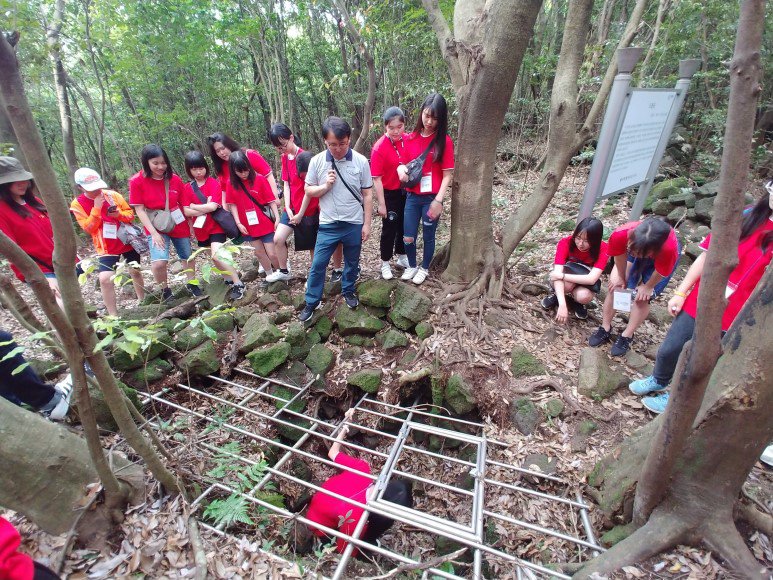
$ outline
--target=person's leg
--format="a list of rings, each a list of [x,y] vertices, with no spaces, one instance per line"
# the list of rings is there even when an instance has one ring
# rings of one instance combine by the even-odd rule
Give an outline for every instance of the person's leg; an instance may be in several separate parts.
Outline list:
[[[354,294],[362,242],[362,224],[343,223],[341,230],[341,242],[343,247],[344,269],[342,280],[342,295]]]
[[[46,280],[54,296],[56,302],[60,309],[64,310],[63,302],[56,277],[52,275],[46,275]]]
[[[164,289],[168,287],[168,265],[169,255],[170,237],[162,233],[164,241],[164,247],[160,248],[156,247],[153,242],[152,237],[148,236],[149,249],[151,262],[151,271],[155,281]]]
[[[332,256],[332,261],[333,269],[338,270],[343,270],[343,246],[339,244],[336,248]],[[316,246],[315,249],[316,252]]]
[[[325,273],[328,263],[340,245],[340,240],[336,222],[331,224],[322,224],[319,228],[314,253],[314,257],[309,272],[305,300],[307,305],[316,305],[321,301],[325,280]]]
[[[401,189],[394,197],[394,210],[397,215],[395,222],[396,222],[396,229],[394,251],[398,258],[405,257],[404,229],[404,216],[406,196],[405,191]]]
[[[404,216],[404,235],[403,239],[405,252],[408,258],[409,268],[413,269],[417,267],[416,260],[416,238],[421,217],[421,203],[420,196],[408,192],[405,205]]]
[[[191,259],[192,253],[190,238],[184,237],[186,238],[171,238],[171,241],[179,258],[185,262],[185,270],[186,276],[189,282],[196,279],[195,262],[195,258]]]
[[[99,279],[100,288],[103,300],[108,314],[112,316],[117,316],[117,310],[115,290],[115,285],[113,279],[114,273],[111,269],[106,271],[100,271],[98,275]]]
[[[384,190],[384,196],[387,213],[386,217],[382,218],[382,229],[380,239],[380,255],[382,262],[389,262],[393,256],[393,250],[398,230],[397,225],[397,217],[395,195],[400,191],[388,190]]]
[[[223,244],[220,242],[212,241],[210,247],[212,261],[216,268],[222,272],[224,277],[228,277],[235,284],[240,284],[241,282],[236,269],[231,265],[218,258],[218,256]]]
[[[272,269],[271,262],[264,243],[258,239],[250,241],[250,243],[254,250],[254,253],[260,264],[264,268],[267,273],[271,273]]]
[[[145,287],[144,282],[140,268],[141,256],[134,249],[122,254],[127,266],[137,298],[140,301],[144,299],[145,295]]]
[[[412,490],[410,483],[404,480],[395,480],[390,482],[384,492],[383,497],[384,500],[409,508],[413,506]],[[394,522],[391,518],[377,514],[370,514],[365,532],[362,536],[362,540],[372,544],[389,529]]]
[[[586,304],[590,303],[593,299],[595,295],[591,290],[586,287],[582,286],[577,286],[575,285],[571,292],[573,298],[577,303],[582,304]]]
[[[434,196],[421,196],[428,199],[422,199],[422,209],[421,213],[423,242],[423,258],[421,266],[424,270],[428,270],[435,251],[435,239],[437,227],[439,222],[439,218],[435,220],[430,220],[427,216],[427,212]]]
[[[57,393],[54,387],[43,382],[31,367],[27,366],[15,375],[12,373],[27,362],[20,352],[0,362],[0,395],[10,400],[18,400],[36,409],[40,409],[50,403]],[[0,329],[0,359],[4,358],[18,346],[13,339],[12,335]]]
[[[283,223],[280,223],[276,231],[274,241],[277,263],[280,270],[287,270],[288,260],[288,249],[286,243],[293,231],[293,230],[290,226]],[[287,214],[283,214],[284,217]]]
[[[658,350],[653,372],[653,376],[659,385],[668,385],[673,377],[677,362],[683,348],[688,341],[692,339],[695,327],[695,319],[687,313],[682,310],[676,317],[672,323],[663,342]]]
[[[647,301],[639,302],[641,301],[633,301],[632,304],[628,322],[625,328],[621,334],[624,337],[631,338],[641,324],[648,317],[650,310],[650,303]]]

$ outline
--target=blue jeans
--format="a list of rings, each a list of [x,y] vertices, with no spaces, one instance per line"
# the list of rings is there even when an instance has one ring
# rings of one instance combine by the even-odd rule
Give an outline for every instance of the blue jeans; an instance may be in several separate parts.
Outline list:
[[[673,321],[662,344],[659,348],[657,354],[653,372],[653,376],[660,385],[668,385],[673,377],[678,359],[685,344],[694,337],[695,319],[686,312],[681,311]]]
[[[163,248],[159,248],[155,246],[151,235],[147,235],[151,262],[158,261],[168,261],[170,256],[170,242],[174,247],[179,259],[184,260],[188,260],[193,252],[189,238],[173,238],[166,234],[160,234],[164,239],[165,244]]]
[[[13,376],[14,371],[26,362],[20,353],[0,362],[0,395],[17,404],[24,403],[37,409],[45,406],[51,401],[55,394],[53,386],[44,382],[29,365]],[[0,346],[0,359],[11,353],[18,346],[13,340],[12,335],[0,329],[0,343],[9,343]]]
[[[412,238],[411,242],[405,242],[405,250],[410,268],[415,268],[417,263],[416,258],[416,241],[420,221],[421,222],[423,235],[423,251],[422,268],[428,269],[435,250],[435,239],[436,231],[439,220],[430,220],[427,216],[427,211],[435,196],[430,194],[420,195],[408,192],[405,204],[404,217],[404,238]]]
[[[342,280],[342,294],[354,293],[362,241],[362,224],[337,221],[329,224],[320,224],[314,251],[314,258],[310,268],[305,299],[306,303],[310,305],[317,305],[321,300],[323,293],[327,266],[332,255],[339,243],[343,245],[344,268]]]

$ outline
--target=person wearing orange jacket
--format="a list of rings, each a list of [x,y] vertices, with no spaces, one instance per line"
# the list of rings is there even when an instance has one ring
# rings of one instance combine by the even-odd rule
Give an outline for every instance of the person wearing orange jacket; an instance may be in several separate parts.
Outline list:
[[[119,239],[118,230],[122,223],[131,223],[134,218],[134,211],[118,192],[107,189],[107,185],[95,170],[83,167],[77,170],[74,175],[74,179],[82,194],[71,202],[70,209],[82,229],[92,236],[94,247],[98,255],[98,273],[101,292],[108,314],[117,315],[116,295],[114,282],[116,265],[122,258],[129,266],[129,271],[138,300],[142,300],[145,294],[144,283],[139,266],[141,258],[131,245]]]

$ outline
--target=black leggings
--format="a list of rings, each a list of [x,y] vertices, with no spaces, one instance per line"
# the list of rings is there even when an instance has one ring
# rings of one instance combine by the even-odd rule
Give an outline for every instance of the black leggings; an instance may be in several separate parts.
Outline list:
[[[17,354],[10,358],[0,362],[0,395],[17,404],[24,403],[36,409],[43,407],[51,401],[56,392],[52,385],[43,382],[29,365],[13,376],[15,370],[26,362],[22,354]],[[9,343],[0,346],[0,359],[7,355],[18,346],[10,333],[0,330],[0,343]]]
[[[403,237],[404,233],[404,213],[406,197],[405,191],[401,189],[395,190],[384,189],[384,196],[387,213],[387,217],[382,219],[382,230],[380,240],[380,252],[382,261],[388,261],[396,254],[400,255],[405,254],[405,249]],[[389,220],[389,212],[393,212],[394,219]]]
[[[411,483],[405,480],[400,479],[390,482],[387,486],[383,495],[384,500],[404,506],[409,508],[413,506],[412,487]],[[372,544],[391,527],[394,522],[392,519],[379,514],[371,513],[369,516],[366,530],[361,539]]]

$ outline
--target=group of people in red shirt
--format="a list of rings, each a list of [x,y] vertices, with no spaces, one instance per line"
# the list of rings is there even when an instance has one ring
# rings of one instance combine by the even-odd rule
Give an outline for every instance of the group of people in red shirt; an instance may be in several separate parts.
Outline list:
[[[623,356],[630,350],[635,331],[648,316],[651,301],[664,291],[678,263],[681,248],[674,229],[661,219],[651,217],[640,221],[626,223],[615,230],[607,242],[603,241],[603,224],[596,218],[585,218],[578,223],[573,233],[559,241],[550,278],[554,292],[542,299],[541,304],[546,309],[557,308],[556,321],[564,323],[568,320],[570,307],[578,319],[587,319],[587,305],[601,289],[600,278],[610,256],[614,260],[602,309],[602,323],[588,339],[589,346],[597,347],[611,340],[613,318],[617,309],[629,312],[628,322],[611,347],[610,355]],[[667,391],[683,346],[692,338],[697,312],[698,289],[706,257],[705,251],[693,263],[668,303],[668,310],[674,320],[658,352],[652,376],[631,382],[629,388],[634,394],[644,396],[642,403],[654,413],[663,413],[670,398]],[[727,303],[722,322],[722,331],[726,332],[762,277],[773,256],[773,182],[768,182],[763,195],[755,205],[745,210],[738,250],[738,264],[730,274],[726,295]],[[711,234],[699,246],[709,252]]]

